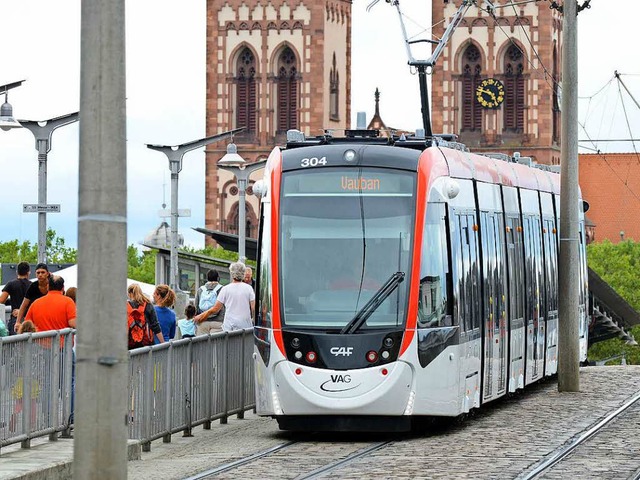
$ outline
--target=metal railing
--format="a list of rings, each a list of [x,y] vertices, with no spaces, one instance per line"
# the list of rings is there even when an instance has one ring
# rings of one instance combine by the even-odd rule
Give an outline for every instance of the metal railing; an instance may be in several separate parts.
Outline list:
[[[74,332],[71,328],[58,331],[50,331],[4,337],[0,338],[0,447],[20,442],[23,448],[29,448],[33,438],[49,435],[50,440],[55,440],[60,432],[68,432],[71,408],[72,337]]]
[[[226,424],[228,416],[236,414],[241,418],[246,410],[255,408],[254,364],[252,359],[253,347],[253,334],[252,329],[230,332],[222,332],[211,335],[205,335],[132,350],[129,361],[129,439],[141,439],[145,451],[149,450],[151,441],[162,437],[168,443],[172,434],[182,432],[190,436],[193,426],[203,425],[205,429],[210,428],[212,421],[219,420]]]
[[[200,336],[137,349],[129,351],[129,393],[128,412],[129,438],[141,441],[144,450],[149,451],[152,440],[162,438],[166,442],[170,441],[172,434],[180,432],[190,436],[193,426],[202,425],[207,430],[215,419],[226,424],[228,416],[235,415],[242,419],[245,411],[255,407],[255,397],[252,329]],[[68,435],[72,426],[71,409],[71,389],[73,361],[72,342],[74,330],[66,329],[61,331],[41,332],[0,338],[0,448],[20,442],[23,448],[29,448],[31,439],[48,435],[50,440],[56,440],[59,434]]]

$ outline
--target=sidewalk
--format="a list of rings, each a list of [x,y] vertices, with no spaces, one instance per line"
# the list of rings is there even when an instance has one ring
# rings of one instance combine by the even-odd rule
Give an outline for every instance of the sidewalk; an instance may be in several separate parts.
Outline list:
[[[60,438],[56,441],[50,441],[46,436],[31,440],[31,449],[22,449],[19,443],[2,448],[0,455],[0,480],[18,479],[29,480],[44,480],[67,479],[72,478],[73,451],[74,445],[73,438]],[[129,441],[129,460],[139,460],[141,456],[141,445],[136,441]]]

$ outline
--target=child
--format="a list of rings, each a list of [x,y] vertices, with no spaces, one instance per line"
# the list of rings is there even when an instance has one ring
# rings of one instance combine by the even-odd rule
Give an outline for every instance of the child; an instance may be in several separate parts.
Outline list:
[[[19,334],[26,333],[34,333],[38,330],[31,320],[25,320],[19,325],[18,332]]]
[[[178,331],[181,338],[191,338],[195,336],[196,331],[196,327],[195,323],[193,319],[196,313],[196,307],[192,304],[188,304],[185,309],[185,314],[186,318],[178,320]]]

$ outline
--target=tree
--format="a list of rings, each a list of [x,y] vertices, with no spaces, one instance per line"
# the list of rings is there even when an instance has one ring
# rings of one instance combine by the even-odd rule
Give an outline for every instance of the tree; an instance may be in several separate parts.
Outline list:
[[[640,261],[640,243],[628,240],[613,245],[608,239],[602,242],[590,244],[587,248],[588,265],[636,310],[640,312],[640,277],[637,272]],[[627,345],[619,339],[614,338],[594,345],[589,349],[588,356],[591,360],[602,360],[623,354],[629,364],[640,364],[640,347]],[[640,326],[635,326],[629,331],[636,339],[640,341]],[[615,362],[620,363],[620,359]]]
[[[0,263],[18,263],[21,261],[26,261],[30,263],[37,263],[37,242],[33,243],[26,241],[11,240],[7,242],[0,242]],[[66,246],[65,241],[62,237],[58,237],[54,230],[48,228],[46,237],[47,253],[47,261],[50,263],[75,263],[77,260],[77,250]]]

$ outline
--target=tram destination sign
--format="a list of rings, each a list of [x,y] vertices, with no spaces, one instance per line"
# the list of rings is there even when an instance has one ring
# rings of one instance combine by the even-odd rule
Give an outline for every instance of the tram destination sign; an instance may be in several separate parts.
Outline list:
[[[23,213],[39,213],[43,212],[48,213],[60,213],[60,204],[23,204]]]

